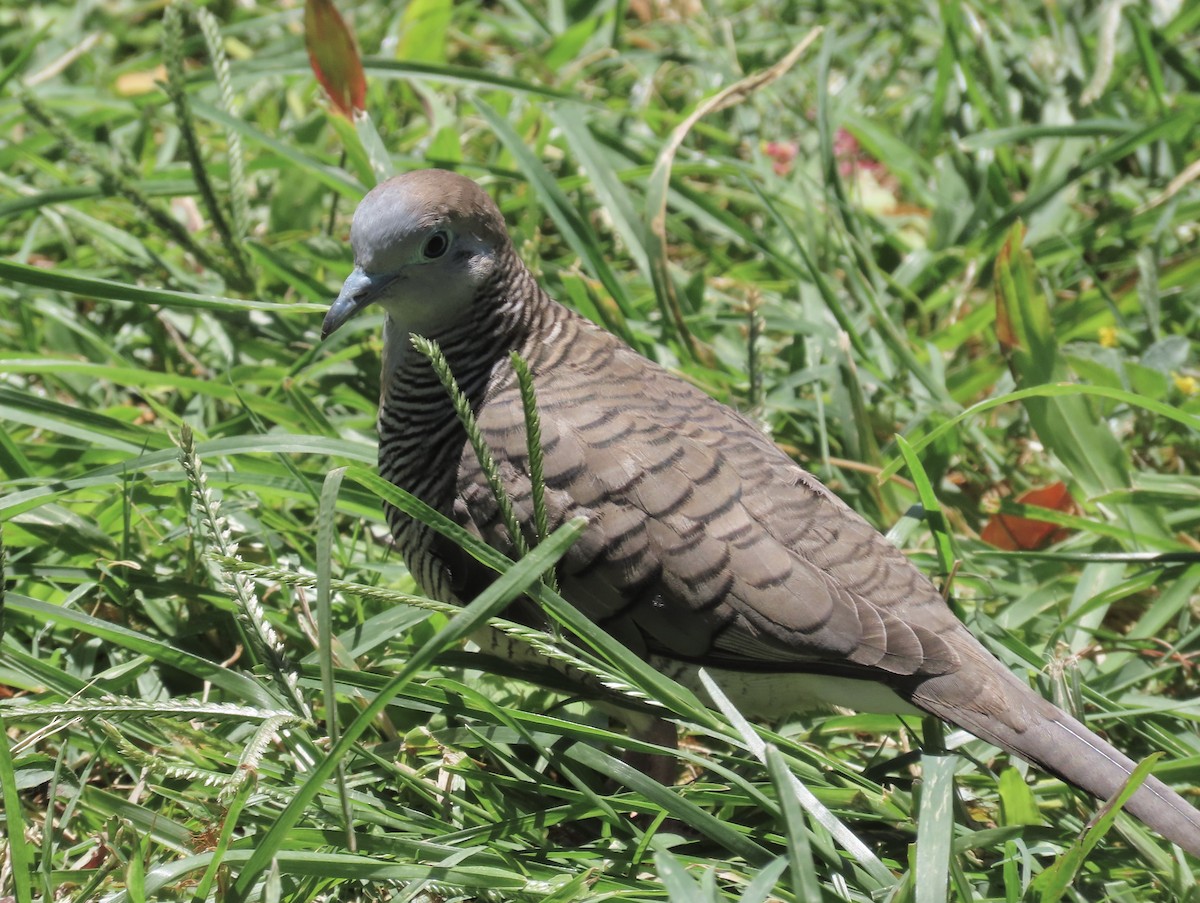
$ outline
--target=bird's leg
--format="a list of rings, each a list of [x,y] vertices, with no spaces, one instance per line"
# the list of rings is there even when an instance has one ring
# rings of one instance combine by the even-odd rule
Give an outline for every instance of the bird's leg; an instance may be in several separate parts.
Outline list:
[[[623,757],[626,764],[667,787],[675,786],[680,770],[678,759],[674,756],[627,749]],[[629,728],[630,736],[637,740],[655,744],[670,750],[674,753],[678,750],[678,732],[675,724],[662,718],[653,718],[646,722],[631,724]]]

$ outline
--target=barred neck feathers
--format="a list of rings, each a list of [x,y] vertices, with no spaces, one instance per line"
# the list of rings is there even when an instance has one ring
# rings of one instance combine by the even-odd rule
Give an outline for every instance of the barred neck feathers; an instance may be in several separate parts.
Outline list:
[[[453,407],[429,360],[411,345],[411,334],[389,314],[385,335],[383,388],[378,425],[380,442],[379,453],[381,475],[447,514],[454,496],[454,480],[466,438]],[[510,247],[498,258],[490,279],[478,288],[467,316],[427,337],[438,343],[459,386],[475,410],[483,404],[494,381],[510,377],[509,351],[525,352],[533,325],[543,319],[552,304]]]

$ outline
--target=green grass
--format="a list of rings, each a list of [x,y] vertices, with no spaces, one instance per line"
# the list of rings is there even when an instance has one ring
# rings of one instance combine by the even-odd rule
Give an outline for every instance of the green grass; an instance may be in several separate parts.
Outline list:
[[[703,707],[563,609],[535,580],[567,537],[552,538],[461,614],[423,600],[387,542],[373,465],[381,318],[363,315],[320,345],[320,321],[348,268],[347,223],[385,148],[389,169],[449,165],[483,181],[501,204],[519,249],[552,294],[768,427],[778,442],[943,582],[952,568],[955,605],[995,652],[1138,759],[1163,750],[1154,772],[1196,798],[1200,496],[1200,190],[1192,170],[1200,140],[1199,5],[1127,5],[1105,38],[1109,5],[1011,4],[628,4],[341,4],[366,55],[368,123],[355,130],[330,112],[305,56],[301,7],[212,2],[206,12],[120,0],[107,4],[42,3],[0,7],[0,513],[6,557],[0,665],[0,783],[4,797],[0,897],[52,900],[836,900],[1200,900],[1190,863],[1126,818],[1066,878],[1049,870],[1084,830],[1093,802],[958,731],[940,740],[934,726],[874,715],[823,713],[754,728]],[[623,763],[622,751],[647,751],[546,673],[534,684],[458,648],[463,631],[520,591],[535,593],[578,638],[534,637],[606,677],[636,705],[664,708],[684,726],[686,781],[666,789]],[[1019,492],[1062,479],[1078,507],[1043,515],[1068,531],[1047,551],[1003,553],[978,539],[995,508],[1020,514]],[[670,155],[672,132],[716,92],[774,64],[818,25],[824,32],[786,74],[695,121]]]

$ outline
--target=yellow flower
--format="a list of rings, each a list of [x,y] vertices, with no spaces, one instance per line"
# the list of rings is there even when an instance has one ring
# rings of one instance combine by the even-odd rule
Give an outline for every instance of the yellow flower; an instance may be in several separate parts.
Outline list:
[[[1114,348],[1118,346],[1118,334],[1115,327],[1105,326],[1099,329],[1098,341],[1101,346],[1107,348]]]
[[[1200,392],[1200,380],[1193,376],[1174,373],[1172,377],[1175,388],[1183,394],[1187,396],[1191,396]]]

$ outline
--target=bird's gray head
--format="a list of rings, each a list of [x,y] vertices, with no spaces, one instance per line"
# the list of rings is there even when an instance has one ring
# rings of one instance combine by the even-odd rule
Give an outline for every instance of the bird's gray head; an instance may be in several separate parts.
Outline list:
[[[492,274],[501,255],[511,246],[504,221],[493,200],[471,179],[448,171],[429,169],[398,175],[376,186],[363,199],[352,218],[351,237],[355,266],[323,322],[322,335],[324,339],[372,302],[380,305],[403,334],[415,333],[432,337],[462,319],[479,289]]]

